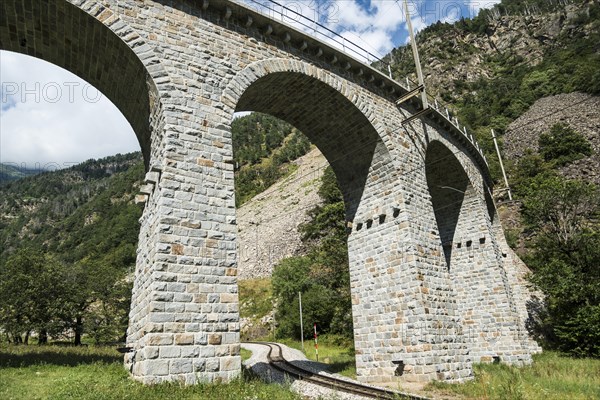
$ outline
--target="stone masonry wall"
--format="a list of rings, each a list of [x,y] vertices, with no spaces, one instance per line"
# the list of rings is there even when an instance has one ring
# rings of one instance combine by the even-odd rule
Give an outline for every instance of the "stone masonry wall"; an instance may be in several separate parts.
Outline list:
[[[426,118],[402,126],[402,121],[416,111],[416,103],[397,108],[394,101],[407,90],[374,70],[301,33],[231,1],[135,0],[58,0],[34,3],[23,0],[4,0],[2,6],[1,48],[27,53],[61,65],[97,85],[124,112],[140,139],[148,170],[140,201],[145,204],[127,342],[133,351],[125,358],[134,378],[146,383],[176,381],[191,384],[201,381],[228,381],[240,375],[238,294],[236,280],[236,226],[230,125],[235,111],[262,111],[291,122],[314,142],[332,165],[344,194],[350,235],[348,242],[358,378],[366,382],[425,381],[435,379],[460,381],[472,376],[471,363],[491,354],[509,362],[530,362],[529,350],[518,338],[518,307],[503,262],[484,196],[489,173],[479,149],[435,109]],[[452,174],[468,177],[470,187],[458,212],[454,237],[444,215],[434,210],[449,200],[429,185],[432,173],[439,184],[454,185]],[[446,148],[455,158],[450,168],[430,168],[428,154]],[[457,249],[458,239],[476,244]]]

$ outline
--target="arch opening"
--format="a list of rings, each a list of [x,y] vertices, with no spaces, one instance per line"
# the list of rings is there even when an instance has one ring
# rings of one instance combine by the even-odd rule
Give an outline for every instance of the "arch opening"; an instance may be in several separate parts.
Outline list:
[[[312,71],[311,66],[290,64],[285,70],[273,71],[278,63],[269,63],[262,75],[244,79],[245,71],[239,74],[240,79],[235,79],[230,87],[235,95],[229,95],[231,100],[224,103],[233,105],[230,114],[250,111],[271,115],[288,123],[301,132],[315,145],[325,158],[331,168],[342,194],[343,200],[341,207],[342,220],[345,206],[345,221],[365,218],[360,211],[369,207],[362,202],[364,196],[374,197],[372,191],[385,179],[377,174],[391,167],[390,156],[377,131],[365,113],[366,108],[341,85],[332,87],[322,75]],[[337,265],[324,272],[318,284],[302,289],[307,291],[303,301],[309,301],[315,292],[334,294],[346,300],[334,301],[330,298],[329,305],[332,309],[342,303],[347,313],[336,319],[336,329],[343,325],[343,331],[353,337],[350,285],[347,281],[350,271],[348,267],[348,244],[345,238],[343,250],[340,245],[336,260],[345,259],[344,274]],[[317,274],[299,258],[290,258],[283,265],[282,274],[304,268],[310,276]],[[336,289],[332,291],[325,281],[337,273]],[[309,321],[305,321],[305,330],[313,328]],[[252,71],[260,71],[262,66],[255,66]],[[300,329],[294,329],[292,333],[296,336]],[[298,301],[297,292],[291,301]],[[291,313],[296,312],[298,307],[292,307]],[[304,307],[311,309],[308,302]],[[244,248],[243,242],[237,248]],[[378,226],[384,223],[383,218]]]
[[[447,267],[450,271],[452,260],[452,253],[454,248],[471,247],[473,243],[469,239],[463,243],[457,235],[459,231],[459,220],[464,220],[468,211],[468,205],[474,198],[475,194],[468,177],[460,163],[451,151],[440,142],[434,141],[428,147],[425,161],[427,182],[435,217]]]
[[[235,112],[254,111],[272,115],[291,124],[307,136],[312,143],[321,151],[334,171],[343,194],[346,207],[346,217],[348,221],[354,220],[369,176],[369,171],[378,165],[374,165],[375,154],[382,153],[385,148],[377,132],[365,115],[349,100],[334,88],[313,77],[297,72],[273,72],[256,80],[247,87],[236,104]],[[385,162],[382,157],[381,164]]]
[[[0,3],[0,50],[42,60],[77,76],[96,89],[116,107],[134,131],[146,165],[140,163],[139,153],[113,156],[102,160],[90,160],[63,173],[72,175],[77,183],[79,179],[108,179],[117,174],[123,187],[134,187],[135,183],[141,181],[150,163],[151,151],[151,121],[158,109],[157,90],[144,64],[131,47],[109,27],[99,21],[103,18],[93,16],[66,0],[25,2],[9,0]],[[141,209],[134,202],[136,192],[129,191],[112,199],[107,197],[108,191],[96,199],[92,198],[93,191],[86,188],[70,190],[71,178],[63,182],[48,182],[45,187],[57,184],[56,197],[40,208],[48,222],[37,225],[54,227],[59,233],[42,244],[35,236],[41,228],[36,228],[26,239],[31,239],[31,247],[44,255],[53,254],[59,257],[55,264],[66,267],[69,279],[76,275],[88,279],[93,271],[103,270],[107,285],[116,282],[123,284],[121,293],[125,298],[131,293],[130,282],[124,278],[131,273],[135,264]],[[68,96],[77,101],[97,102],[98,96],[93,95],[86,99],[86,88],[66,79],[59,82],[51,82],[51,91],[31,94],[43,99],[48,92],[52,102],[62,102],[61,96]],[[86,201],[96,201],[94,211],[87,214],[78,229],[99,232],[65,240],[73,225],[77,225],[78,210],[85,210]],[[118,339],[125,334],[120,325],[125,323],[129,309],[128,304],[120,304],[123,320],[119,321]],[[78,327],[84,326],[78,314],[73,330],[76,344],[81,331]],[[34,87],[21,86],[17,81],[20,90],[44,90],[44,83]],[[108,209],[119,214],[118,218],[103,218],[103,212]],[[18,246],[27,246],[26,240],[20,240]],[[89,244],[95,240],[101,243],[97,246]],[[118,219],[117,227],[110,225]],[[70,227],[61,230],[60,224]]]
[[[47,2],[25,2],[8,0],[0,4],[0,15],[4,16],[0,22],[0,49],[32,56],[54,64],[78,76],[96,88],[110,100],[121,112],[134,130],[142,150],[146,167],[150,165],[151,129],[150,125],[152,110],[155,106],[156,89],[143,63],[130,47],[109,28],[93,17],[67,1]],[[23,18],[27,14],[27,21]]]

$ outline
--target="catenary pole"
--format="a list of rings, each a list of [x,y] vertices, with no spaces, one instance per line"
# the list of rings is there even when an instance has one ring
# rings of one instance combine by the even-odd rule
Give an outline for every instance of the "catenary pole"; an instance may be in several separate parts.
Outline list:
[[[506,187],[508,194],[509,200],[513,200],[509,184],[507,178],[507,177],[503,164],[502,158],[497,141],[497,139],[495,133],[493,129],[491,129],[492,136],[497,154],[498,156],[499,162],[503,176]]]
[[[421,67],[419,55],[414,32],[411,19],[407,0],[404,0],[404,9],[406,17],[406,22],[407,26],[410,36],[411,46],[417,74],[418,82],[419,85],[424,88],[424,79]],[[428,100],[427,95],[425,90],[423,89],[421,94],[423,109],[428,109]]]

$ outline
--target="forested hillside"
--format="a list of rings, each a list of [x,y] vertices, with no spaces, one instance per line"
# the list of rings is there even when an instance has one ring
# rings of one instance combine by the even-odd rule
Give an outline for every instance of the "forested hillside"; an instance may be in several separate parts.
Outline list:
[[[50,335],[55,335],[70,330],[75,333],[74,342],[80,342],[82,333],[86,332],[97,341],[118,340],[125,333],[131,287],[127,276],[135,264],[137,238],[139,230],[138,220],[143,210],[132,202],[145,172],[140,153],[135,153],[88,161],[64,170],[39,174],[0,186],[0,326],[13,341],[26,340],[29,333],[38,332],[41,343]]]
[[[65,170],[45,173],[0,186],[0,222],[1,226],[0,241],[4,245],[0,251],[0,258],[3,259],[26,241],[29,246],[45,251],[64,254],[71,260],[81,258],[93,248],[102,253],[99,241],[106,242],[107,238],[115,237],[114,242],[130,237],[132,232],[127,227],[141,215],[139,207],[133,205],[132,201],[144,172],[140,153],[109,157],[101,160],[91,160]]]
[[[307,153],[310,149],[310,143],[304,135],[292,126],[278,119],[265,114],[254,113],[247,116],[235,119],[232,125],[232,132],[234,148],[234,159],[236,163],[236,179],[235,183],[236,197],[236,205],[240,206],[248,200],[265,190],[291,171],[294,167],[290,162]]]
[[[4,183],[20,179],[25,177],[34,175],[41,172],[40,170],[23,168],[13,165],[9,163],[0,163],[0,185]]]

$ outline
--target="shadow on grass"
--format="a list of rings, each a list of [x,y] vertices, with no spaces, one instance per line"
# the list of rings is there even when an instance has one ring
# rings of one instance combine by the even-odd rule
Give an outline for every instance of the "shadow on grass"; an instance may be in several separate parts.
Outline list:
[[[355,364],[354,360],[350,361],[340,362],[335,362],[329,365],[327,369],[327,372],[332,373],[339,373],[347,370],[352,368],[356,365]]]
[[[102,363],[106,364],[119,363],[123,363],[123,356],[116,352],[116,349],[113,354],[109,351],[96,352],[80,348],[69,348],[49,346],[38,347],[30,346],[18,346],[21,348],[0,348],[0,368],[14,368],[45,365],[68,366],[75,366],[87,364]]]

